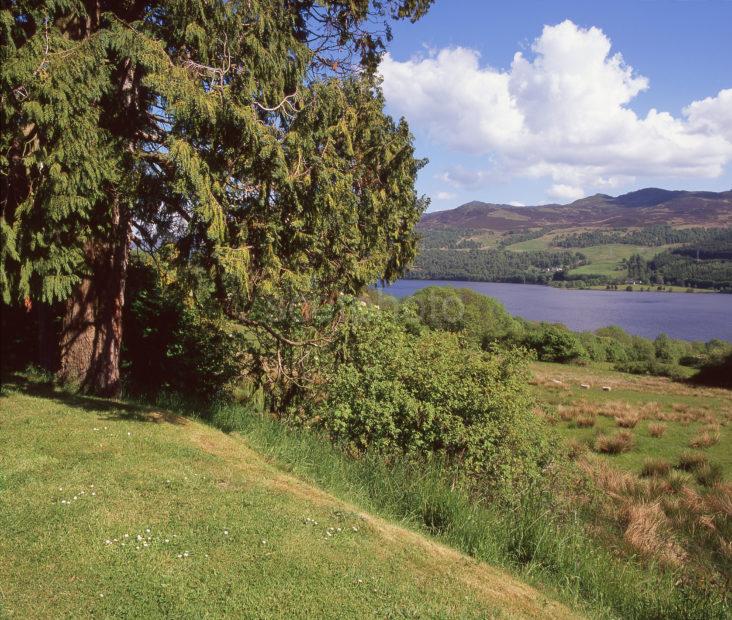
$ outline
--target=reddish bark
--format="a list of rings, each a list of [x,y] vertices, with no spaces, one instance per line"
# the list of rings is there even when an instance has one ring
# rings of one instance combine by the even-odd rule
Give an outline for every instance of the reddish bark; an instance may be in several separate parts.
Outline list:
[[[61,380],[76,386],[82,391],[105,396],[117,396],[120,389],[120,370],[119,365],[122,336],[122,316],[131,233],[129,220],[115,209],[111,238],[107,243],[96,243],[89,246],[87,256],[90,273],[84,277],[67,302],[60,338],[61,367],[58,375]]]

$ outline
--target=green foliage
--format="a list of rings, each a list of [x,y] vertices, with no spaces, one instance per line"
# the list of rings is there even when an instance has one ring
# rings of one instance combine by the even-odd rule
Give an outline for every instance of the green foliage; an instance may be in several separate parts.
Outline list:
[[[675,380],[681,380],[688,377],[688,373],[678,364],[661,362],[657,360],[652,359],[650,360],[618,362],[613,367],[617,370],[634,374],[643,374],[668,377]]]
[[[175,284],[163,285],[164,276],[159,273],[150,260],[142,255],[132,257],[128,279],[128,301],[124,315],[125,338],[122,359],[129,391],[151,394],[168,391],[184,394],[189,398],[203,402],[232,396],[232,391],[245,380],[244,352],[252,337],[238,325],[215,314],[203,312],[186,297],[185,289]]]
[[[14,2],[2,9],[1,119],[0,162],[7,185],[0,220],[0,283],[3,300],[64,301],[81,279],[115,278],[118,293],[108,304],[116,309],[123,302],[124,259],[113,274],[98,271],[113,256],[125,256],[130,244],[164,256],[165,270],[176,268],[179,291],[197,307],[193,314],[226,316],[254,331],[268,357],[259,365],[263,373],[284,357],[279,350],[304,332],[307,340],[322,338],[328,321],[303,326],[313,314],[324,317],[339,292],[356,293],[380,278],[389,282],[401,274],[417,249],[413,227],[427,204],[414,193],[415,175],[424,162],[415,158],[409,127],[386,116],[375,70],[389,34],[389,19],[417,19],[426,12],[431,0],[262,2],[213,0],[103,4],[98,11],[80,2]],[[298,371],[277,369],[267,380],[277,381]],[[219,326],[192,322],[190,328],[220,330]]]
[[[329,380],[325,398],[313,411],[308,422],[324,429],[331,437],[358,452],[372,450],[389,454],[400,453],[415,456],[441,458],[462,472],[477,475],[492,492],[505,498],[515,497],[518,490],[537,481],[550,458],[550,452],[543,429],[530,412],[525,355],[517,350],[486,354],[455,335],[427,330],[415,336],[405,329],[406,320],[362,305],[345,327],[336,350],[337,363]]]
[[[520,324],[509,315],[501,303],[493,298],[477,293],[470,289],[431,286],[421,289],[408,299],[416,305],[418,314],[422,322],[430,328],[439,330],[464,333],[470,340],[486,349],[495,341],[514,339],[513,334],[522,328]]]
[[[525,340],[527,346],[537,352],[539,359],[543,361],[568,362],[577,360],[588,355],[577,335],[561,325],[541,323],[528,333]]]
[[[494,250],[472,249],[462,250],[436,249],[423,249],[415,260],[414,265],[408,273],[408,277],[419,279],[437,279],[529,283],[547,283],[553,279],[556,273],[585,264],[586,258],[580,253],[544,250],[540,251],[514,252],[507,250]]]
[[[660,246],[670,244],[696,244],[701,243],[705,245],[720,238],[720,236],[731,234],[729,229],[702,228],[690,228],[676,229],[666,224],[643,227],[636,230],[596,230],[564,235],[555,241],[555,245],[566,248],[581,248],[599,245],[616,244],[623,244],[649,246]]]

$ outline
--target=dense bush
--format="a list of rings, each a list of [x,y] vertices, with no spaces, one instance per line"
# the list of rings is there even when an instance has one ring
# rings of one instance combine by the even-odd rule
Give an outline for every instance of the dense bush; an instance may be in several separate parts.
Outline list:
[[[419,317],[424,324],[433,329],[455,332],[463,332],[473,341],[485,348],[495,341],[515,339],[520,325],[505,309],[500,302],[492,298],[478,293],[470,289],[431,286],[422,289],[414,294],[410,299],[417,307]]]
[[[642,361],[632,361],[615,363],[614,368],[617,370],[633,374],[642,374],[668,377],[675,380],[680,380],[687,377],[687,373],[677,364],[666,363],[655,360],[644,360]]]
[[[521,350],[484,352],[454,334],[440,333],[427,329],[416,335],[406,329],[412,309],[405,307],[399,316],[366,306],[361,307],[345,329],[339,345],[326,397],[315,409],[311,421],[355,452],[370,450],[441,458],[461,471],[479,477],[490,494],[516,499],[518,488],[538,480],[551,455],[544,428],[532,414],[525,357]]]
[[[534,350],[541,361],[568,362],[588,356],[577,334],[560,325],[541,323],[538,327],[529,332],[524,342],[530,348]]]
[[[229,396],[243,378],[243,352],[247,338],[246,331],[217,315],[208,315],[186,298],[174,282],[163,283],[165,278],[145,256],[135,254],[130,263],[124,321],[125,339],[121,357],[128,389],[134,392],[154,394],[162,390],[181,393],[195,399],[207,401]]]

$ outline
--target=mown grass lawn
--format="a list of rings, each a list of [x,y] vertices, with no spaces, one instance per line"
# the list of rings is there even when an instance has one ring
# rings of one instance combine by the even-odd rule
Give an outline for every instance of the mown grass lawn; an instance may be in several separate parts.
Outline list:
[[[229,436],[203,424],[163,412],[117,402],[70,396],[49,390],[42,397],[21,383],[5,387],[0,402],[0,614],[12,618],[108,617],[131,618],[175,617],[330,618],[393,617],[405,618],[566,617],[569,611],[509,576],[407,530],[371,516],[287,474],[247,446],[242,438]]]

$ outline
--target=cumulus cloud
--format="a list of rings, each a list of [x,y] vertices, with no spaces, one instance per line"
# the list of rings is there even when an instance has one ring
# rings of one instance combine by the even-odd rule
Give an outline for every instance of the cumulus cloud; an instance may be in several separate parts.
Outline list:
[[[445,172],[442,179],[458,187],[479,186],[491,174],[550,178],[553,184],[549,193],[556,198],[573,199],[586,193],[587,188],[609,189],[640,177],[717,177],[732,158],[732,89],[721,90],[717,95],[690,103],[679,116],[653,109],[641,117],[627,106],[639,93],[649,88],[649,79],[636,74],[619,53],[611,53],[611,41],[598,27],[583,29],[568,20],[557,25],[545,27],[531,47],[531,54],[516,53],[507,72],[482,64],[478,52],[464,48],[450,48],[399,63],[387,54],[380,67],[387,103],[415,125],[424,128],[432,140],[460,152],[495,156],[492,172],[452,169]]]
[[[455,194],[450,192],[443,191],[439,191],[436,196],[437,200],[450,200],[455,198]]]
[[[436,176],[438,179],[454,187],[462,189],[473,189],[483,186],[489,177],[489,174],[483,170],[474,170],[468,169],[459,165],[448,168]]]
[[[572,201],[581,198],[585,195],[584,190],[580,187],[563,184],[553,184],[546,193],[552,198],[555,198],[561,200],[565,200]]]

